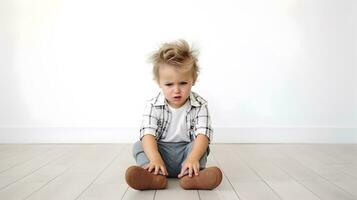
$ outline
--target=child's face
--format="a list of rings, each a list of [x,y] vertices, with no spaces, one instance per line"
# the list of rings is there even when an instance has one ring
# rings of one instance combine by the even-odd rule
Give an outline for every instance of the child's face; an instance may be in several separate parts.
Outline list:
[[[194,80],[193,79],[192,74],[190,71],[184,72],[177,69],[173,66],[167,65],[162,65],[159,69],[159,80],[158,82],[161,89],[166,99],[171,107],[177,108],[181,107],[185,103],[188,98],[190,94],[191,88],[194,84]]]

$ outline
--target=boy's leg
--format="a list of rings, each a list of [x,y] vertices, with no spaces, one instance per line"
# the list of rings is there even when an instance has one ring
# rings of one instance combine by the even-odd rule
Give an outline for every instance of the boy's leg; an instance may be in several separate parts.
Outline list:
[[[166,168],[168,172],[168,177],[176,178],[179,173],[181,169],[181,164],[184,158],[187,142],[158,142],[158,149],[160,153],[165,164]]]
[[[149,163],[149,161],[143,149],[141,141],[137,141],[133,146],[133,155],[136,162],[139,166],[133,166],[129,167],[126,171],[125,178],[128,185],[133,188],[138,190],[157,189],[162,189],[166,188],[167,184],[167,180],[165,176],[161,175],[155,175],[142,168],[145,164]]]
[[[178,174],[180,169],[180,165],[184,156],[185,148],[185,147],[187,143],[173,143],[157,142],[158,150],[165,164],[168,173],[168,177],[177,177]],[[145,153],[142,144],[140,140],[133,145],[133,156],[137,164],[142,167],[148,163],[150,162]]]
[[[143,148],[142,143],[141,141],[136,141],[138,142],[134,143],[132,151],[133,152],[133,156],[137,164],[142,167],[150,162],[145,153]]]
[[[201,158],[199,162],[200,164],[200,169],[204,169],[206,167],[207,159],[208,156],[210,151],[209,146],[206,151],[202,157]],[[193,142],[188,143],[185,150],[184,160],[186,159],[189,154],[192,150],[194,145],[194,141],[191,141]]]

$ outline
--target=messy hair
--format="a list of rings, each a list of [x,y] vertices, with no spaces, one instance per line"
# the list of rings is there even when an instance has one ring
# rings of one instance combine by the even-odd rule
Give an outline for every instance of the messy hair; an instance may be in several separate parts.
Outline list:
[[[164,65],[168,65],[173,66],[180,70],[187,71],[191,71],[194,83],[198,76],[199,71],[198,60],[198,51],[191,48],[189,44],[184,40],[178,40],[169,43],[165,43],[160,46],[160,48],[151,55],[150,60],[153,65],[153,70],[154,80],[159,81],[159,70],[160,66]]]

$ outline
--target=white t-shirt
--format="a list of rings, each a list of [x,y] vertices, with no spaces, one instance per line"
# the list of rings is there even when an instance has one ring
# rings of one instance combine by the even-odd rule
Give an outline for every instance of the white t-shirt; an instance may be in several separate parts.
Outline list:
[[[169,108],[172,114],[171,119],[170,125],[168,129],[166,137],[161,140],[161,141],[166,142],[190,142],[190,138],[188,132],[187,133],[188,130],[186,121],[186,117],[189,107],[190,103],[188,99],[185,104],[179,108],[174,108],[168,105]]]

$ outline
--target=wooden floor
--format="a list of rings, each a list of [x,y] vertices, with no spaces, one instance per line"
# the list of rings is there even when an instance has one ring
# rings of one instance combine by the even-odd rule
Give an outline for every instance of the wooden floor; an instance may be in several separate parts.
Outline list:
[[[136,191],[128,187],[124,179],[124,173],[127,167],[134,164],[131,154],[131,144],[88,144],[70,145],[64,144],[52,145],[0,145],[0,200],[7,200],[17,199],[42,200],[54,199],[63,200],[85,200],[152,199],[161,200],[187,199],[270,200],[282,199],[287,200],[348,200],[357,199],[357,145],[346,144],[212,144],[208,164],[209,166],[216,165],[223,169],[224,177],[220,186],[212,191],[183,190],[179,186],[177,179],[169,179],[169,184],[167,190],[147,191]]]

